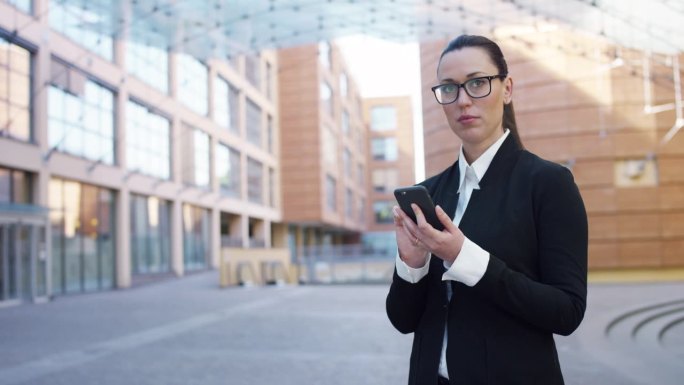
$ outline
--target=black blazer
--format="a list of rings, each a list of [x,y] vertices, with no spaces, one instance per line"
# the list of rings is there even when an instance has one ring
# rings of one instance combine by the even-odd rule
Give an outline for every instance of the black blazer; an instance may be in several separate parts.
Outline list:
[[[509,135],[500,148],[479,184],[481,190],[474,190],[459,227],[468,238],[491,254],[485,274],[475,286],[469,287],[459,282],[441,280],[444,269],[442,260],[433,255],[427,276],[413,285],[395,274],[386,301],[387,314],[393,325],[402,333],[414,333],[409,378],[409,385],[436,385],[445,321],[448,325],[447,365],[451,384],[541,384],[545,385],[564,384],[552,334],[569,335],[577,328],[583,318],[586,305],[587,251],[588,234],[586,212],[580,194],[570,171],[560,165],[544,160],[525,150]],[[459,168],[457,162],[441,173],[421,183],[428,188],[434,201],[453,217],[458,199]],[[453,293],[451,301],[447,303],[446,286],[448,281],[452,286]]]

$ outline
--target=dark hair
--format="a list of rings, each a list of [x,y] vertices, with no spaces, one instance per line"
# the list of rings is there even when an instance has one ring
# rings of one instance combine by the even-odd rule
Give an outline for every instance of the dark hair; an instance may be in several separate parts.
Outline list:
[[[449,43],[443,51],[440,57],[439,64],[445,54],[468,47],[471,47],[483,49],[488,55],[498,70],[498,74],[508,74],[508,68],[503,54],[499,46],[494,42],[486,37],[475,35],[461,35],[449,42]],[[503,114],[503,119],[502,123],[504,128],[510,129],[511,133],[520,146],[522,146],[522,142],[519,135],[512,101],[504,105]]]

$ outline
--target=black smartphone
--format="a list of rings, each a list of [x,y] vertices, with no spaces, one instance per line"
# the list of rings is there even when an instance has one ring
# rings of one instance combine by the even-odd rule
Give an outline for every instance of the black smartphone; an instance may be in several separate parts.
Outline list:
[[[441,231],[444,227],[438,218],[435,210],[435,206],[431,198],[427,189],[421,185],[417,185],[415,186],[403,187],[395,189],[394,192],[395,197],[401,209],[415,222],[417,221],[413,210],[410,205],[414,203],[420,208],[424,215],[427,222],[431,224],[434,228]]]

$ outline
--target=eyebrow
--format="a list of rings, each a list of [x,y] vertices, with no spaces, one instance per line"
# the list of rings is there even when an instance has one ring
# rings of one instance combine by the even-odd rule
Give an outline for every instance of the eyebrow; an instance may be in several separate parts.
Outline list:
[[[466,79],[470,79],[474,77],[476,77],[476,75],[483,75],[486,73],[482,71],[475,71],[477,72],[468,73],[470,74],[466,75]],[[446,78],[441,81],[441,83],[457,83],[454,79],[450,78]]]

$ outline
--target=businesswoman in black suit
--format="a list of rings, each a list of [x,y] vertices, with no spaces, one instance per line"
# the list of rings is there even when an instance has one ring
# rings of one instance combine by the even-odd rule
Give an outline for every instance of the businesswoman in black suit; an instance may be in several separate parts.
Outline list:
[[[485,37],[463,35],[450,42],[441,55],[437,71],[438,85],[433,88],[436,99],[442,106],[450,127],[463,143],[458,159],[450,168],[420,183],[428,189],[437,206],[436,212],[446,229],[439,231],[428,224],[417,205],[412,206],[417,218],[416,224],[398,207],[393,208],[398,251],[395,272],[386,302],[388,318],[401,333],[414,333],[409,374],[409,385],[461,384],[541,384],[545,385],[564,384],[553,335],[569,335],[579,326],[585,312],[587,288],[587,221],[585,208],[570,171],[560,165],[542,159],[524,149],[518,135],[512,108],[513,83],[500,47]]]

